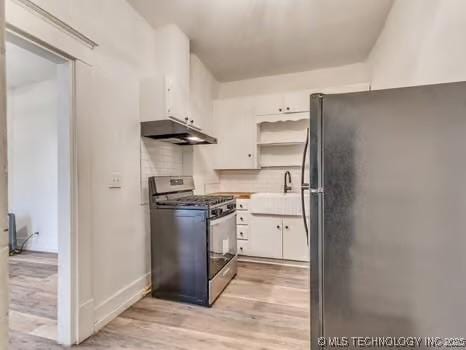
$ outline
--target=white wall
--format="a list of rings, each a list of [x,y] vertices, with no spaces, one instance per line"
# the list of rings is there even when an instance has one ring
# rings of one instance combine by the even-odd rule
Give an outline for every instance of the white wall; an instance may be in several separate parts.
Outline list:
[[[92,83],[87,87],[93,91],[87,105],[78,106],[80,115],[89,114],[88,121],[77,121],[82,127],[78,132],[78,172],[82,175],[78,183],[87,188],[78,188],[78,192],[85,191],[89,198],[86,207],[90,213],[80,224],[79,240],[91,240],[90,249],[81,249],[78,262],[80,266],[91,260],[93,279],[84,281],[79,287],[79,306],[83,322],[92,322],[96,328],[102,327],[126,307],[142,296],[149,282],[150,261],[149,250],[149,237],[145,227],[145,211],[140,200],[140,138],[139,115],[139,82],[142,76],[151,75],[154,68],[154,54],[153,30],[125,0],[52,0],[33,0],[38,4],[73,27],[87,35],[100,45],[93,51],[77,40],[12,1],[7,0],[7,21],[33,35],[84,61],[92,66]],[[122,189],[110,189],[108,185],[113,172],[119,172],[122,177]],[[85,152],[87,146],[91,151]]]
[[[357,63],[349,65],[308,71],[288,74],[277,75],[258,78],[224,83],[220,84],[218,98],[226,98],[244,96],[260,95],[278,93],[291,91],[324,88],[361,83],[366,83],[370,81],[369,69],[365,63]]]
[[[465,43],[466,21],[466,2],[462,0],[396,0],[387,18],[384,28],[371,53],[368,60],[372,77],[372,88],[376,89],[458,81],[466,80],[466,47]]]
[[[5,70],[4,19],[4,1],[0,0],[0,350],[6,350],[8,347],[8,250],[8,238],[7,205],[7,151],[6,100]]]
[[[8,138],[9,205],[9,211],[16,214],[18,238],[20,244],[30,233],[39,232],[39,236],[35,236],[26,244],[26,249],[37,251],[56,252],[58,251],[58,157],[58,114],[59,110],[58,99],[58,83],[56,79],[37,83],[25,85],[8,91]]]

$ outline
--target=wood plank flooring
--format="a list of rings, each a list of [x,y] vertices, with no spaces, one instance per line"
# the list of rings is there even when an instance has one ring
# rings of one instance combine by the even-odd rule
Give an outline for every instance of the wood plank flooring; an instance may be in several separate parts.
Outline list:
[[[55,341],[57,328],[57,254],[30,252],[27,251],[20,255],[13,256],[9,258],[9,282],[10,306],[9,315],[10,331],[15,335],[26,334]]]
[[[298,266],[265,264],[253,262],[240,262],[238,275],[230,284],[211,309],[207,308],[146,297],[127,310],[98,333],[76,348],[82,349],[147,349],[170,350],[203,350],[207,349],[224,350],[246,349],[251,350],[309,350],[309,302],[308,269]],[[16,321],[12,322],[10,338],[10,349],[63,349],[59,345],[34,331],[34,326],[53,319],[49,318],[56,308],[48,294],[53,284],[49,279],[56,278],[56,265],[54,270],[42,259],[42,265],[30,266],[34,258],[26,256],[10,259],[12,282],[12,298],[16,298],[12,306],[12,313],[22,318],[23,323]],[[27,294],[24,280],[30,278],[40,278],[48,282],[37,287],[34,293]],[[27,310],[31,310],[32,323],[23,322],[27,315]],[[28,304],[32,309],[25,307],[23,301],[26,292],[29,299]],[[21,273],[21,266],[24,262],[27,273]],[[26,323],[31,326],[19,326]],[[44,271],[38,271],[42,266]]]

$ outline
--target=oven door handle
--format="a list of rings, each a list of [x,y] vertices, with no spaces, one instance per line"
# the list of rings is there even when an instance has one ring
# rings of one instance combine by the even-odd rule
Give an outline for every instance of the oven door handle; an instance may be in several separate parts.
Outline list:
[[[210,224],[211,226],[215,225],[220,224],[232,218],[232,217],[236,217],[237,214],[235,210],[234,212],[231,213],[221,217],[213,219],[210,219]]]

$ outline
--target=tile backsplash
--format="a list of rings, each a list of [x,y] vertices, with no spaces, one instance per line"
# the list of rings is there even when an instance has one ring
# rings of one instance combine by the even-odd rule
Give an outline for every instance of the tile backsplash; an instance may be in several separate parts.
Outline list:
[[[141,138],[141,204],[148,204],[148,178],[151,176],[168,176],[193,175],[193,153],[191,147],[179,146],[164,142],[145,138]],[[218,179],[214,182],[205,183],[203,189],[199,188],[200,193],[209,193],[221,191],[246,192],[283,192],[284,174],[287,170],[290,171],[292,180],[292,192],[299,192],[300,188],[301,174],[300,168],[296,167],[275,167],[273,168],[263,168],[259,170],[227,170],[217,171]]]
[[[276,168],[264,168],[260,170],[225,170],[219,172],[220,187],[221,191],[229,192],[230,191],[243,192],[283,192],[284,180],[284,174],[287,170],[290,171],[292,180],[292,192],[300,192],[301,172],[300,168],[294,167],[278,167]]]
[[[190,162],[186,160],[186,157],[190,157],[192,153],[189,149],[189,147],[183,147],[166,142],[159,141],[147,138],[142,138],[141,141],[141,197],[142,204],[148,204],[148,178],[151,176],[169,176],[192,175],[192,168],[189,166]]]

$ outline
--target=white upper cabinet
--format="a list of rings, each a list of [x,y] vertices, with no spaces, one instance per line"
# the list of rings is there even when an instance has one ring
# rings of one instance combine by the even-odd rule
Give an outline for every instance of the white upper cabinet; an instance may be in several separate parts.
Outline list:
[[[356,83],[358,84],[353,84],[334,87],[309,90],[304,90],[296,91],[280,94],[275,94],[256,96],[255,101],[255,115],[260,116],[275,115],[297,113],[306,113],[310,111],[310,96],[314,93],[319,93],[319,92],[328,94],[337,93],[345,93],[363,91],[368,91],[370,87],[369,83]]]
[[[288,113],[293,113],[308,112],[310,103],[310,91],[299,91],[297,92],[292,92],[284,94],[278,94],[258,96],[255,103],[255,115],[259,116],[266,115],[274,115]]]
[[[284,101],[283,95],[279,94],[275,94],[273,95],[264,95],[256,97],[255,106],[255,115],[271,115],[283,113],[283,109]]]
[[[283,98],[283,109],[284,113],[292,113],[309,112],[310,108],[310,97],[311,93],[308,91],[300,91],[296,92],[286,93]]]
[[[166,76],[153,77],[141,80],[140,89],[140,117],[141,121],[147,121],[160,120],[170,118],[189,123],[190,119],[190,115],[189,92],[173,80]]]
[[[253,98],[245,97],[247,98],[239,98],[215,100],[213,108],[213,131],[218,140],[218,144],[210,146],[215,148],[215,169],[257,169],[258,165],[257,158],[257,126],[255,122]]]
[[[212,103],[215,97],[217,85],[218,84],[212,74],[199,58],[195,54],[191,54],[190,63],[190,99],[191,103],[190,105],[191,119],[195,125],[203,130],[204,132],[209,133],[212,131],[212,118],[213,108]]]
[[[140,99],[140,107],[141,121],[148,121],[166,119],[174,119],[195,128],[201,129],[203,122],[201,120],[203,113],[191,110],[190,91],[190,45],[189,38],[175,25],[168,25],[162,27],[155,32],[155,56],[157,71],[154,75],[142,80],[141,84]]]

